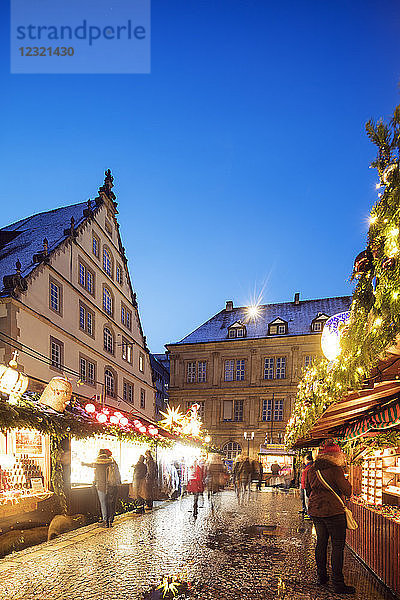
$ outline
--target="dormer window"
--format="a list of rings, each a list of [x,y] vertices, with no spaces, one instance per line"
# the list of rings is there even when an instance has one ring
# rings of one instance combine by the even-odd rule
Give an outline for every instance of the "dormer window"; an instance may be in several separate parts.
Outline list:
[[[323,313],[318,313],[316,317],[313,320],[311,324],[311,331],[317,333],[321,333],[323,329],[325,323],[329,317],[329,316]]]
[[[228,329],[228,338],[231,339],[240,338],[244,338],[246,335],[246,329],[244,325],[243,324],[239,322],[234,322]]]
[[[268,335],[286,335],[288,332],[288,323],[279,317],[278,317],[268,325]]]

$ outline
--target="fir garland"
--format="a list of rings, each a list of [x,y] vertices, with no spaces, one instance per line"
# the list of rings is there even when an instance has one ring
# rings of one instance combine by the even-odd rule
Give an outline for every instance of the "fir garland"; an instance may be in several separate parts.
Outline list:
[[[292,416],[286,428],[285,444],[291,448],[299,438],[306,438],[311,428],[331,403],[337,402],[350,390],[360,389],[365,380],[400,334],[400,184],[399,158],[400,154],[400,104],[395,110],[391,121],[388,126],[381,121],[377,123],[370,121],[366,124],[367,135],[378,148],[378,156],[370,166],[377,169],[379,177],[377,188],[381,190],[378,201],[371,211],[367,253],[368,263],[364,272],[356,274],[359,278],[353,294],[348,328],[341,340],[341,354],[334,362],[328,362],[325,358],[311,366],[305,371],[299,384],[296,402]]]
[[[50,435],[51,477],[51,486],[58,499],[63,512],[67,512],[67,494],[64,486],[63,471],[61,457],[63,452],[62,447],[62,441],[72,436],[78,439],[88,438],[98,435],[110,435],[124,441],[147,443],[153,450],[157,447],[171,447],[176,440],[161,438],[157,439],[137,432],[112,425],[104,425],[88,417],[79,406],[74,406],[62,413],[58,413],[46,407],[39,406],[35,400],[39,399],[39,394],[29,396],[23,396],[16,405],[11,405],[6,401],[0,398],[0,431],[5,432],[14,429],[34,429],[45,435]]]

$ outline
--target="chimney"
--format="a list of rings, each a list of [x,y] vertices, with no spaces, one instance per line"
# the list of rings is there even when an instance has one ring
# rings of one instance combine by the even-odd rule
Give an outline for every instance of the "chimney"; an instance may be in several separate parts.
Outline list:
[[[233,301],[226,301],[226,309],[225,307],[226,312],[231,312],[233,309]]]
[[[294,296],[294,303],[295,305],[299,305],[300,303],[300,293],[296,292]]]

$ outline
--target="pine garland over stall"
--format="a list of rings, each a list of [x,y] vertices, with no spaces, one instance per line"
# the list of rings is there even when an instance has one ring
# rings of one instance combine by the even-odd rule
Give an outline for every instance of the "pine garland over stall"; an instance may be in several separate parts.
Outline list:
[[[353,295],[348,327],[341,340],[341,354],[335,361],[321,360],[305,370],[299,385],[295,408],[286,430],[285,443],[289,448],[300,438],[307,437],[308,432],[329,405],[340,400],[347,391],[359,389],[390,346],[394,344],[400,332],[400,173],[399,169],[400,147],[400,105],[396,108],[389,124],[370,120],[366,125],[367,135],[378,148],[377,158],[370,166],[376,169],[379,177],[377,185],[378,199],[371,212],[367,248],[352,277],[358,280]]]
[[[62,510],[66,512],[67,506],[66,495],[64,487],[61,457],[63,452],[62,442],[69,437],[80,439],[92,437],[96,435],[111,435],[126,441],[147,443],[152,450],[157,446],[170,447],[175,441],[162,438],[154,438],[129,429],[125,429],[115,425],[104,425],[88,417],[83,410],[77,403],[63,413],[59,413],[38,404],[39,394],[31,396],[23,396],[16,405],[12,405],[7,401],[0,399],[0,431],[5,432],[14,429],[34,429],[45,435],[50,435],[51,469],[51,486],[54,492],[58,497]]]

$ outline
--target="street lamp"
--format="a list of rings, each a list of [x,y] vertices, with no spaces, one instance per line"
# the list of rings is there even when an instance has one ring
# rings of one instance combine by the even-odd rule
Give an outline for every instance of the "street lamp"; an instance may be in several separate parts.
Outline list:
[[[244,434],[244,439],[247,440],[247,455],[249,458],[249,449],[250,439],[253,440],[254,438],[254,431],[250,433],[245,431]]]

